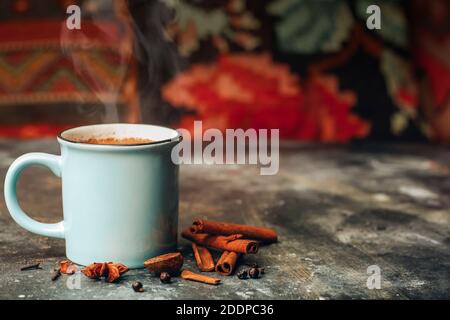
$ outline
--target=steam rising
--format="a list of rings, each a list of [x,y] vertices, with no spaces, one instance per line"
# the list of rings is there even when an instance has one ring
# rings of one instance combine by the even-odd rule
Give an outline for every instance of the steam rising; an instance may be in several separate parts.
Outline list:
[[[165,28],[169,23],[175,19],[175,14],[172,4],[173,1],[153,0],[148,1],[144,0],[129,1],[129,8],[132,19],[132,27],[135,39],[135,51],[140,72],[139,77],[139,91],[141,96],[142,106],[142,115],[144,120],[157,123],[164,123],[170,116],[169,109],[165,108],[160,96],[160,88],[167,81],[180,69],[181,62],[175,45],[166,35]]]
[[[156,0],[111,0],[105,1],[89,0],[83,2],[81,7],[82,17],[81,30],[68,30],[63,23],[61,30],[60,40],[61,48],[71,62],[74,70],[84,83],[89,83],[89,91],[95,95],[95,101],[87,101],[86,96],[79,95],[78,111],[88,118],[101,112],[101,122],[108,123],[126,121],[119,113],[119,105],[123,96],[127,96],[126,103],[129,110],[133,106],[139,108],[137,117],[132,121],[158,123],[165,124],[170,116],[168,108],[164,108],[160,95],[160,87],[174,75],[179,68],[180,62],[176,47],[166,36],[165,28],[175,17],[170,1]],[[114,76],[101,83],[96,75],[97,69],[86,67],[86,51],[97,47],[112,47],[118,54],[116,69]],[[84,22],[89,23],[90,33],[83,29]],[[104,111],[98,110],[98,104],[103,105]],[[93,29],[96,35],[94,40],[92,36]],[[71,50],[76,42],[77,49]]]

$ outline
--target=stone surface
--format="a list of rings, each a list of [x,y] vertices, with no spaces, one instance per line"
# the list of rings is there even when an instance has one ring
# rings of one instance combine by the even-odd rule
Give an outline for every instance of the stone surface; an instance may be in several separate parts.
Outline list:
[[[374,299],[450,298],[450,150],[441,147],[413,145],[368,145],[348,147],[300,146],[291,145],[282,148],[279,174],[274,176],[260,176],[258,168],[253,166],[182,166],[181,171],[180,230],[197,217],[273,227],[280,233],[280,243],[261,248],[259,254],[243,257],[241,264],[256,262],[267,269],[262,279],[241,281],[234,276],[221,278],[223,283],[216,287],[174,278],[172,284],[164,285],[145,270],[132,270],[117,284],[89,280],[82,275],[62,276],[53,283],[50,279],[52,270],[58,261],[64,258],[64,241],[31,234],[15,224],[9,216],[2,197],[0,204],[0,299],[273,299]],[[57,222],[61,217],[61,202],[60,181],[44,168],[30,168],[19,181],[19,194],[23,209],[43,222]],[[34,151],[59,153],[57,143],[53,140],[24,141],[0,140],[0,175],[2,182],[8,165],[21,154]],[[368,267],[374,265],[381,269],[381,290],[367,289]],[[189,269],[197,271],[188,241],[181,239],[179,244]],[[42,270],[20,271],[21,266],[42,261]],[[136,280],[142,281],[146,292],[136,294],[130,286]]]

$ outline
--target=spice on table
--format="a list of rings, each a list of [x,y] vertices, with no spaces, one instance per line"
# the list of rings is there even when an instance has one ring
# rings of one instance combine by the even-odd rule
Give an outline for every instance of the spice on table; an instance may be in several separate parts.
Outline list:
[[[78,271],[78,267],[74,264],[73,264],[69,266],[66,271],[66,274],[70,275],[74,274]]]
[[[226,251],[225,250],[219,259],[215,267],[215,271],[221,275],[229,276],[230,275],[235,271],[235,267],[238,259],[239,258],[239,254],[235,252]]]
[[[253,279],[257,279],[259,276],[260,272],[258,268],[250,268],[248,271],[248,275]]]
[[[210,277],[192,272],[187,270],[183,270],[181,273],[181,278],[187,280],[199,282],[213,285],[217,285],[220,284],[220,279]]]
[[[80,271],[87,277],[93,279],[98,279],[104,276],[106,280],[111,283],[119,279],[121,275],[129,271],[128,267],[122,264],[118,263],[109,262],[107,263],[94,263],[88,266]]]
[[[187,239],[192,241],[199,245],[204,246],[210,247],[225,251],[231,251],[239,253],[250,253],[252,254],[257,253],[259,247],[259,243],[253,240],[241,239],[243,235],[228,235],[230,236],[213,235],[202,233],[192,233],[188,228],[182,232],[182,236]]]
[[[143,284],[141,282],[137,281],[135,281],[134,283],[133,281],[132,287],[135,292],[140,292],[140,293],[145,291],[143,287]]]
[[[265,268],[261,267],[256,263],[248,263],[250,264],[245,264],[250,268],[254,268],[258,269],[258,270],[260,274],[265,274]]]
[[[20,269],[21,271],[25,271],[32,270],[42,269],[40,265],[40,263],[35,263],[37,264],[28,265],[21,268]]]
[[[192,248],[197,265],[201,271],[207,272],[211,271],[215,269],[214,261],[212,256],[210,252],[207,248],[200,246],[194,243],[192,243]]]
[[[107,279],[106,277],[107,282],[111,283],[115,281],[120,278],[120,274],[119,267],[113,264],[109,265],[109,263],[107,266],[108,270],[108,274]]]
[[[107,265],[108,274],[107,281],[111,283],[114,282],[119,279],[122,275],[123,274],[129,271],[129,268],[124,265],[119,263],[115,263],[109,262]]]
[[[248,271],[246,270],[242,270],[237,273],[237,277],[242,280],[245,279],[249,278],[248,277]]]
[[[144,266],[151,272],[159,275],[163,272],[167,272],[172,275],[177,275],[180,271],[184,261],[183,256],[178,251],[174,253],[170,253],[162,255],[149,259],[144,262]]]
[[[278,236],[276,232],[272,229],[263,227],[250,226],[246,225],[215,221],[206,220],[198,219],[200,220],[195,220],[190,228],[190,231],[195,234],[200,233],[212,234],[217,235],[225,235],[241,234],[244,238],[248,238],[258,240],[263,243],[270,243],[277,242]]]
[[[63,260],[59,262],[60,268],[60,272],[66,274],[73,274],[78,271],[78,268],[72,261],[68,260]]]
[[[108,263],[94,263],[90,265],[81,270],[82,273],[89,278],[94,279],[98,279],[100,278],[108,275],[107,264]]]
[[[56,281],[61,275],[61,273],[60,268],[56,268],[58,269],[54,269],[54,271],[52,273],[51,279],[52,281]]]
[[[171,281],[171,277],[169,273],[167,272],[162,272],[160,275],[160,281],[165,284],[170,283]]]

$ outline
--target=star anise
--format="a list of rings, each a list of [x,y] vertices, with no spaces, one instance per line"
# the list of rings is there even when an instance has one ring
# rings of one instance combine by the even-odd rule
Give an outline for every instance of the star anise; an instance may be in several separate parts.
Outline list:
[[[119,263],[107,262],[109,263],[94,263],[88,266],[81,270],[82,273],[89,278],[94,279],[99,279],[102,277],[106,278],[107,281],[111,283],[119,279],[122,274],[126,273],[130,269],[124,265]]]
[[[105,277],[108,275],[107,264],[108,263],[94,263],[90,265],[81,270],[82,273],[89,278],[94,279],[98,279],[101,277]]]

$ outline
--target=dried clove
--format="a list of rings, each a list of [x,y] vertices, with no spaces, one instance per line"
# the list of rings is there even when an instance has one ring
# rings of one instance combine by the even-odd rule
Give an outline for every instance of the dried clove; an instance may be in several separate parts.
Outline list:
[[[54,271],[52,273],[51,279],[52,281],[56,281],[61,275],[61,272],[59,267],[58,269],[54,269]]]
[[[38,269],[42,269],[40,265],[40,263],[36,263],[36,264],[25,266],[20,269],[21,271],[34,270]]]
[[[248,277],[248,271],[246,270],[241,270],[241,271],[237,273],[237,277],[242,280],[245,279],[249,278]]]
[[[259,276],[260,272],[258,268],[250,268],[248,271],[248,275],[253,279],[257,279]]]
[[[140,293],[145,291],[143,287],[143,284],[141,282],[137,281],[135,281],[134,283],[133,281],[132,287],[135,292],[140,292]]]
[[[171,282],[171,277],[169,273],[167,272],[162,272],[160,275],[160,280],[161,282],[166,284]]]

